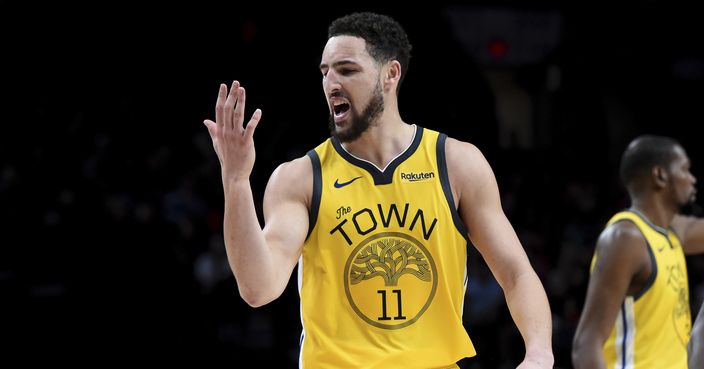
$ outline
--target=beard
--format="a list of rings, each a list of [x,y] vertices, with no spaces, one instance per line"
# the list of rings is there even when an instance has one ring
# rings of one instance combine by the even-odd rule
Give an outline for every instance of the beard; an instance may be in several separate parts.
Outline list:
[[[355,109],[350,108],[350,123],[348,129],[341,131],[337,131],[333,113],[330,114],[329,119],[329,128],[332,136],[337,138],[341,143],[353,141],[360,137],[372,124],[372,123],[384,110],[384,100],[380,83],[377,81],[373,94],[367,107],[359,114]]]
[[[695,216],[700,217],[704,214],[704,210],[701,206],[697,204],[694,196],[691,196],[688,202],[680,204],[679,209],[679,214]]]

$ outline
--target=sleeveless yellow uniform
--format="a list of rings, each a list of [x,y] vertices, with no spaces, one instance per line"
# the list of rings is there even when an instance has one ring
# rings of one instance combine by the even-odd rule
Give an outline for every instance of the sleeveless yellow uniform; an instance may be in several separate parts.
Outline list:
[[[329,139],[308,153],[314,167],[314,192],[309,232],[298,267],[298,275],[303,331],[301,339],[300,368],[424,368],[456,368],[457,360],[475,355],[475,350],[462,324],[462,313],[467,275],[466,264],[467,234],[455,207],[449,184],[444,152],[445,135],[416,126],[416,133],[410,146],[383,170],[346,152],[337,139]]]
[[[623,302],[614,327],[603,348],[607,369],[687,369],[687,345],[689,341],[691,328],[691,317],[689,299],[688,278],[684,253],[679,240],[672,230],[667,230],[653,224],[640,214],[632,210],[618,213],[608,222],[607,226],[622,220],[629,220],[637,226],[646,240],[653,267],[649,282],[642,291],[633,296],[627,296]],[[595,255],[591,267],[599,256]]]

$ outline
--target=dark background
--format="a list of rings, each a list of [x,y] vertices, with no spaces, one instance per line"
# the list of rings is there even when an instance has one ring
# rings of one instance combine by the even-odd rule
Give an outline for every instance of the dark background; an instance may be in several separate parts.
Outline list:
[[[202,120],[213,117],[218,85],[237,79],[247,88],[247,114],[261,107],[264,115],[256,134],[257,160],[251,181],[258,208],[268,176],[278,164],[304,154],[327,137],[327,114],[318,67],[329,21],[352,10],[373,10],[392,15],[406,28],[414,48],[410,67],[399,97],[403,119],[478,145],[493,166],[502,194],[503,205],[548,292],[553,313],[555,368],[568,368],[571,341],[584,299],[590,259],[596,237],[611,214],[629,205],[617,177],[618,159],[627,142],[640,133],[667,134],[681,141],[693,161],[692,173],[703,179],[700,126],[704,121],[704,21],[692,7],[657,0],[622,6],[563,6],[556,2],[446,2],[359,6],[324,3],[304,11],[299,4],[134,3],[114,2],[99,5],[0,1],[1,78],[0,135],[0,317],[0,334],[5,352],[28,363],[123,364],[142,363],[242,367],[248,358],[262,366],[296,367],[300,322],[295,277],[281,298],[259,310],[248,307],[240,298],[225,259],[222,238],[222,192],[218,163]],[[480,355],[465,366],[472,368],[513,368],[523,355],[522,342],[493,279],[473,251],[464,321]],[[689,259],[693,317],[702,301],[704,269],[700,256]],[[513,134],[505,128],[520,122]]]

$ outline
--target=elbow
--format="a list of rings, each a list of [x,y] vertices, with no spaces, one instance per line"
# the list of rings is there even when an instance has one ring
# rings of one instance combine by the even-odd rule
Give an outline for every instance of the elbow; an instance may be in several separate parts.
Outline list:
[[[250,306],[254,308],[260,307],[265,305],[274,300],[272,299],[266,298],[263,294],[254,292],[250,290],[244,291],[240,288],[240,295],[243,300]]]
[[[254,308],[260,307],[270,303],[279,297],[283,292],[287,284],[285,283],[280,283],[276,278],[268,277],[264,275],[250,276],[244,275],[238,276],[235,272],[235,279],[240,296],[247,304]]]
[[[577,350],[573,348],[571,352],[571,360],[574,368],[579,368],[580,359],[581,355],[580,354]]]
[[[580,364],[585,362],[585,355],[586,357],[585,348],[586,346],[584,340],[580,335],[576,335],[573,340],[571,352],[571,359],[575,369],[581,368]]]
[[[263,299],[258,299],[250,296],[242,295],[241,296],[243,299],[249,306],[253,308],[257,308],[265,305],[270,301],[267,301]]]
[[[263,289],[259,288],[254,289],[241,286],[239,286],[239,292],[242,299],[251,307],[256,308],[263,306],[273,301],[278,295],[270,293]]]

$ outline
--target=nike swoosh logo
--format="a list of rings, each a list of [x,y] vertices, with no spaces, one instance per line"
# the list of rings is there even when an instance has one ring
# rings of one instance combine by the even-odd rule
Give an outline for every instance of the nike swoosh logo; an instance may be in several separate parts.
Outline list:
[[[361,176],[354,178],[346,182],[338,183],[339,179],[336,179],[334,186],[336,188],[341,188],[350,184],[356,180],[360,178],[362,178],[362,176]]]
[[[661,252],[665,249],[665,246],[664,246],[660,248],[659,247],[658,251]]]

